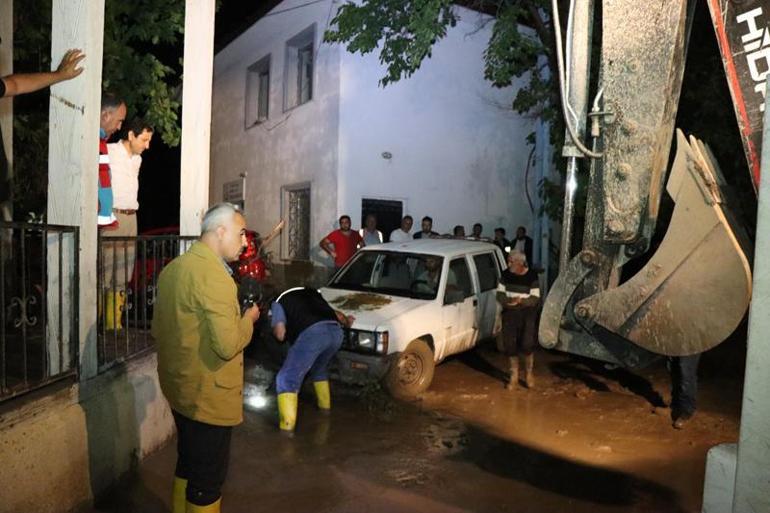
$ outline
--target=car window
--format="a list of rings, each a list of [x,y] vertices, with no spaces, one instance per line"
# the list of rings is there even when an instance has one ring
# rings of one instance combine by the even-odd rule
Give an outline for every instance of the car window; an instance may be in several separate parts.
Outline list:
[[[496,289],[499,278],[499,270],[493,253],[486,253],[473,256],[479,280],[480,291],[488,291],[486,290]]]
[[[378,254],[375,252],[361,252],[358,257],[345,271],[341,281],[345,283],[355,284],[364,287],[371,286],[371,282],[375,267],[378,261]]]
[[[328,286],[334,288],[372,292],[422,299],[434,299],[436,296],[444,258],[436,255],[417,254],[389,251],[361,251],[356,254],[348,265]]]
[[[445,304],[454,302],[461,297],[463,299],[473,295],[473,288],[467,263],[464,257],[460,257],[452,260],[448,271],[445,295]]]

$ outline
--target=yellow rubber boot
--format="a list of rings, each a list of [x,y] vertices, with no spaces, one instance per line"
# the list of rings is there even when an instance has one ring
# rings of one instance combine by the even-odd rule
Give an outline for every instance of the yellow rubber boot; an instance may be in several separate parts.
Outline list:
[[[220,513],[221,509],[221,498],[215,502],[211,504],[204,506],[200,506],[187,502],[186,505],[186,513]]]
[[[113,330],[117,331],[122,329],[121,318],[122,311],[125,303],[125,293],[122,291],[115,292],[109,291],[106,292],[105,311],[105,328],[108,330]]]
[[[320,381],[314,382],[314,388],[317,400],[317,404],[319,409],[323,412],[329,412],[331,408],[331,401],[329,381],[325,380],[326,381]]]
[[[185,513],[186,509],[186,497],[187,479],[185,479],[175,476],[173,484],[172,501],[172,513]]]
[[[279,414],[279,426],[282,433],[289,435],[293,434],[296,424],[298,397],[298,393],[282,393],[277,395]]]

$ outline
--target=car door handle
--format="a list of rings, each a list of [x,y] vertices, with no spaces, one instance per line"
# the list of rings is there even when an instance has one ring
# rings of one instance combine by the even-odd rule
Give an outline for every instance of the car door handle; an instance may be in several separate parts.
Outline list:
[[[478,306],[478,299],[474,299],[473,302],[473,306]]]

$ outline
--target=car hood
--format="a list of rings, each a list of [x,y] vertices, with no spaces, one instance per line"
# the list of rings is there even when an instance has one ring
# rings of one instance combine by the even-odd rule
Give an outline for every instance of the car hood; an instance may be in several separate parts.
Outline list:
[[[428,301],[383,294],[345,290],[328,288],[324,287],[320,291],[323,296],[330,304],[334,308],[356,318],[353,328],[366,329],[374,329],[386,321],[425,304]]]

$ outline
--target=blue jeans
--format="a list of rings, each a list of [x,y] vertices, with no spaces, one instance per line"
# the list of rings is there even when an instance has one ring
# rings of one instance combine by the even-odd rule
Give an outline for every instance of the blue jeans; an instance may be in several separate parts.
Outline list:
[[[323,321],[310,326],[302,331],[289,351],[286,359],[276,378],[277,393],[298,392],[307,374],[313,382],[328,380],[328,367],[331,360],[340,348],[343,340],[343,330],[336,321]]]
[[[673,357],[670,361],[670,366],[672,390],[671,412],[674,419],[684,416],[687,417],[691,416],[695,413],[697,404],[696,400],[698,384],[697,375],[700,354],[690,355],[691,356]]]

